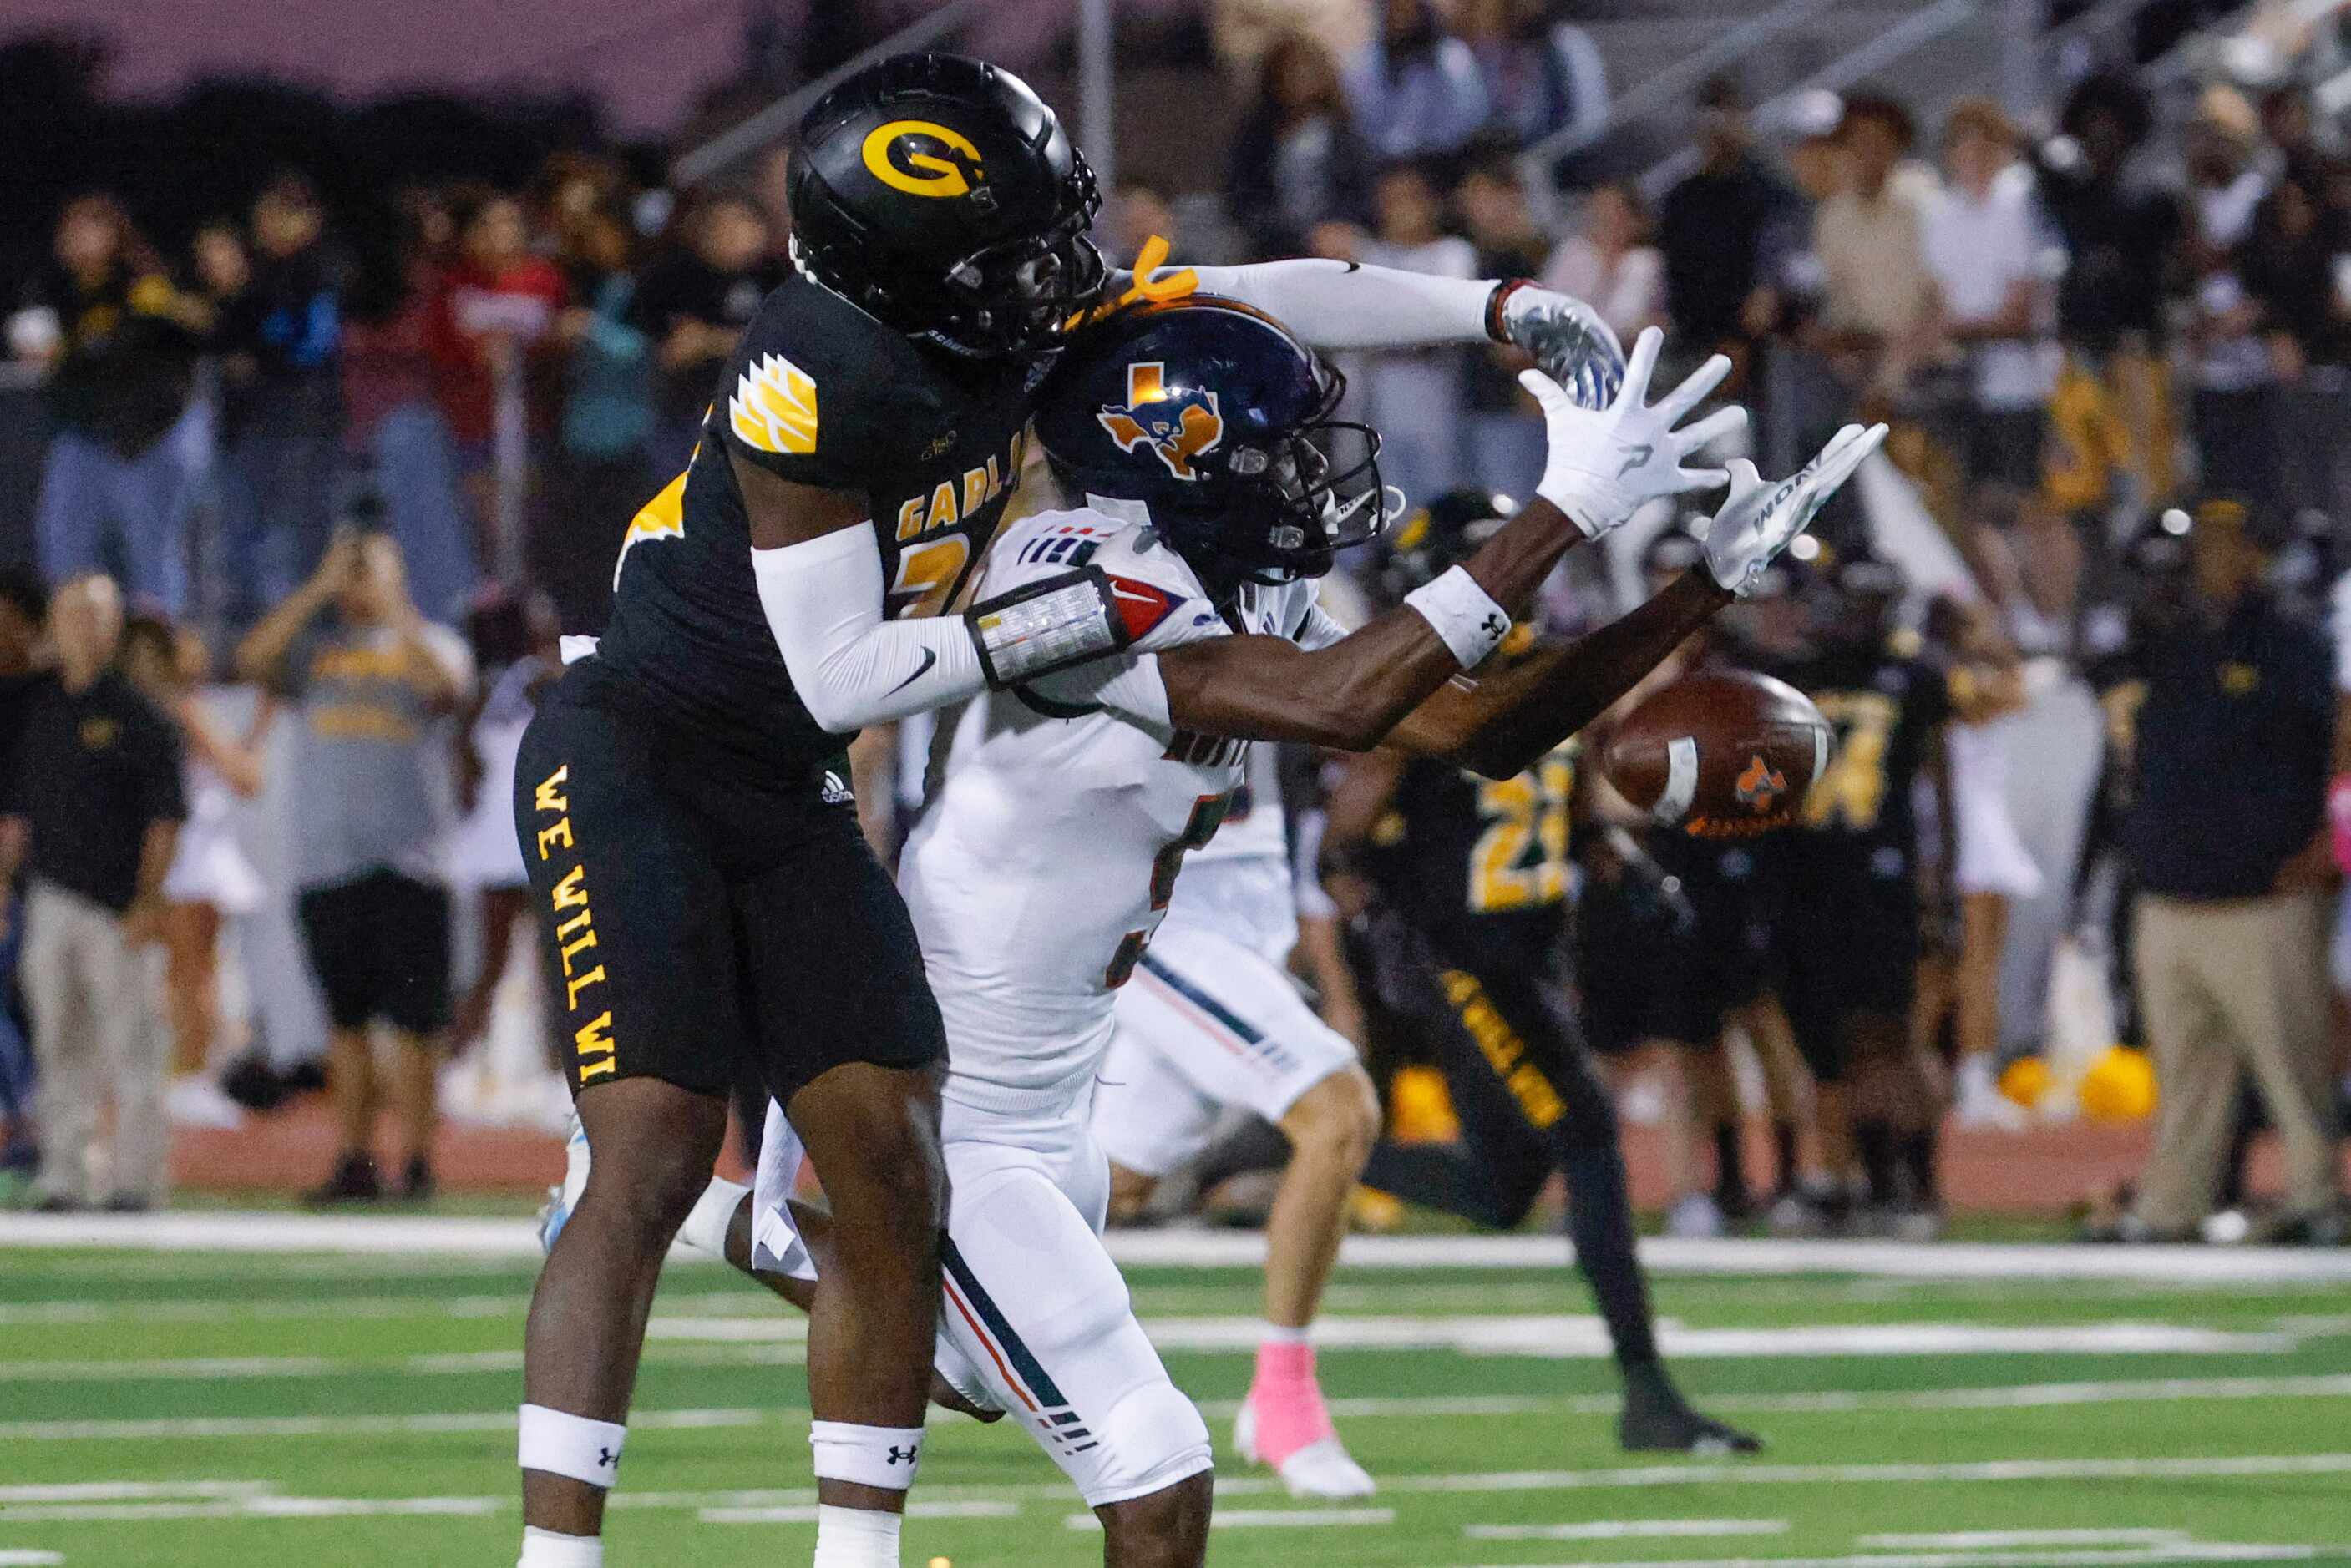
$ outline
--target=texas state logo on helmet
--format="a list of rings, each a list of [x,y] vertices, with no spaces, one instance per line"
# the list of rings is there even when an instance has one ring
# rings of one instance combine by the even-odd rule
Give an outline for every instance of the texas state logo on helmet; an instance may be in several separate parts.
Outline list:
[[[1124,307],[1077,332],[1038,393],[1033,429],[1066,493],[1144,503],[1155,526],[1211,586],[1247,579],[1273,584],[1326,573],[1338,548],[1362,541],[1383,527],[1389,511],[1376,465],[1377,438],[1366,426],[1332,418],[1344,392],[1344,379],[1277,320],[1236,301],[1196,296]]]
[[[1202,476],[1194,460],[1218,447],[1225,429],[1216,392],[1190,386],[1170,389],[1163,361],[1139,361],[1127,366],[1127,402],[1101,409],[1097,418],[1122,451],[1132,453],[1147,447],[1176,480],[1191,483]]]

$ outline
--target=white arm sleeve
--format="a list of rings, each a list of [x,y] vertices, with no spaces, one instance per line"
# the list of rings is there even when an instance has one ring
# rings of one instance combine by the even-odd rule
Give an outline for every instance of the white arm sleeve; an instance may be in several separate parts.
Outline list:
[[[1233,267],[1196,267],[1198,292],[1232,299],[1273,316],[1314,348],[1327,350],[1398,348],[1488,340],[1487,313],[1496,285],[1492,280],[1459,279],[1322,259],[1298,259]]]
[[[876,531],[871,522],[793,545],[751,552],[760,602],[798,695],[820,725],[831,732],[845,733],[974,696],[986,685],[977,653],[961,617],[885,622],[881,556]]]

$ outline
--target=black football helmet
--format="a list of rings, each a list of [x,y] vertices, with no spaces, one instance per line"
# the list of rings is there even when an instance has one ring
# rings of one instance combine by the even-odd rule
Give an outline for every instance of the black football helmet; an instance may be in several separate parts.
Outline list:
[[[1371,585],[1383,605],[1401,604],[1405,596],[1474,556],[1517,510],[1511,498],[1474,487],[1462,487],[1446,492],[1405,515],[1384,538],[1379,566]]]
[[[1051,109],[1019,78],[981,61],[946,53],[895,56],[848,78],[821,98],[804,119],[789,176],[794,263],[807,275],[896,329],[967,358],[1038,357],[1059,345],[1065,324],[1101,300],[1108,270],[1088,234],[1102,202],[1094,176]]]
[[[1337,550],[1367,541],[1383,530],[1392,507],[1377,465],[1378,436],[1366,425],[1332,418],[1344,392],[1343,378],[1272,317],[1231,301],[1196,296],[1123,310],[1079,332],[1040,388],[1033,428],[1064,492],[1144,503],[1157,529],[1217,593],[1245,581],[1275,584],[1327,574]]]

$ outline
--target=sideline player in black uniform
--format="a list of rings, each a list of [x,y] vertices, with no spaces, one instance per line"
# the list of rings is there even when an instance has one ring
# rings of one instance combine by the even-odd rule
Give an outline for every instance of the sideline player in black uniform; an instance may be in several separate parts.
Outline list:
[[[1783,1070],[1776,1049],[1786,1028],[1771,997],[1771,929],[1779,893],[1771,843],[1702,837],[1645,821],[1634,833],[1651,877],[1669,883],[1673,908],[1660,919],[1652,897],[1617,900],[1605,888],[1589,889],[1578,907],[1578,988],[1592,1044],[1604,1054],[1659,1041],[1677,1046],[1688,1092],[1691,1146],[1682,1156],[1687,1169],[1699,1165],[1698,1140],[1709,1144],[1715,1179],[1711,1195],[1690,1189],[1667,1218],[1671,1235],[1710,1235],[1751,1215],[1754,1206],[1743,1167],[1743,1115],[1725,1038],[1733,1024],[1744,1028],[1756,1045],[1771,1100],[1777,1168],[1774,1189],[1794,1190],[1800,1168],[1797,1077],[1792,1048]],[[1740,626],[1754,607],[1785,591],[1786,573],[1775,566],[1748,604],[1700,629],[1612,711],[1611,719],[1635,710],[1649,694],[1693,673],[1758,667],[1764,660],[1741,646]],[[1703,545],[1685,534],[1661,533],[1644,553],[1644,572],[1653,593],[1702,558]],[[1604,917],[1636,910],[1651,917],[1628,920]]]
[[[1938,1204],[1934,1156],[1940,1095],[1913,1039],[1912,1020],[1922,947],[1921,851],[1915,790],[1938,763],[1945,722],[1994,718],[2017,700],[2013,683],[1946,669],[1918,655],[1916,639],[1894,625],[1907,585],[1899,566],[1865,555],[1838,560],[1815,590],[1819,608],[1813,650],[1778,673],[1811,698],[1837,732],[1832,764],[1811,786],[1798,825],[1779,857],[1788,918],[1775,922],[1782,1000],[1801,1053],[1816,1079],[1823,1160],[1834,1176],[1858,1159],[1874,1207],[1906,1231],[1930,1228]],[[1832,1192],[1822,1220],[1834,1224],[1850,1194]],[[1950,866],[1949,805],[1941,865]]]
[[[530,1312],[520,1444],[526,1527],[522,1568],[593,1568],[650,1300],[666,1247],[690,1219],[723,1135],[726,1091],[748,1067],[786,1104],[836,1207],[836,1265],[817,1299],[808,1347],[822,1562],[895,1563],[897,1519],[918,1459],[946,1199],[936,1130],[941,1029],[903,905],[858,835],[841,751],[856,729],[1015,682],[1123,640],[1100,578],[1077,570],[1008,603],[950,614],[1015,483],[1031,392],[1064,331],[1117,287],[1086,234],[1100,203],[1092,175],[1050,109],[1015,78],[972,59],[902,56],[851,78],[811,109],[791,171],[795,275],[769,296],[720,378],[695,460],[629,527],[602,649],[568,672],[525,738],[515,804],[594,1173],[551,1251]],[[1622,352],[1587,308],[1538,288],[1299,262],[1140,278],[1130,297],[1167,297],[1198,286],[1286,317],[1309,342],[1339,348],[1499,338],[1526,348],[1595,410],[1624,381]],[[1188,421],[1160,433],[1172,467],[1202,454]]]
[[[1501,1230],[1520,1224],[1553,1171],[1566,1174],[1575,1257],[1597,1297],[1626,1386],[1617,1435],[1626,1449],[1745,1453],[1760,1447],[1754,1438],[1693,1411],[1671,1382],[1660,1359],[1635,1241],[1613,1099],[1596,1072],[1567,1000],[1569,847],[1578,746],[1573,738],[1513,779],[1482,779],[1447,763],[1382,752],[1348,759],[1328,802],[1322,860],[1327,888],[1365,936],[1374,971],[1368,990],[1386,1027],[1431,1036],[1463,1131],[1456,1145],[1378,1145],[1363,1176],[1368,1186]],[[1478,506],[1449,506],[1402,529],[1384,587],[1398,592],[1462,559],[1499,522]]]

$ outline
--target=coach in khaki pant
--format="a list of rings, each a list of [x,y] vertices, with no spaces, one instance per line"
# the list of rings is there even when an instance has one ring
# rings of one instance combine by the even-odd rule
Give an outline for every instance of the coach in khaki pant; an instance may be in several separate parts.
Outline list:
[[[114,1114],[106,1160],[105,1207],[131,1212],[152,1207],[164,1196],[168,1137],[163,1110],[168,1048],[160,1016],[160,892],[183,815],[181,742],[173,726],[110,667],[122,621],[119,594],[110,579],[90,576],[62,586],[52,599],[49,624],[58,668],[30,701],[13,755],[6,809],[24,825],[29,878],[20,976],[29,1007],[38,1075],[36,1119],[43,1147],[37,1201],[50,1211],[83,1208],[92,1200],[91,1158],[106,1107]]]
[[[2222,502],[2201,508],[2191,538],[2192,579],[2184,603],[2135,637],[2131,661],[2145,692],[2136,710],[2132,804],[2123,837],[2137,882],[2135,973],[2161,1095],[2156,1146],[2141,1179],[2137,1229],[2154,1239],[2192,1235],[2212,1202],[2231,1134],[2240,1082],[2251,1074],[2282,1140],[2289,1191],[2274,1240],[2329,1240],[2340,1232],[2338,1139],[2331,1091],[2332,1042],[2325,954],[2330,867],[2323,804],[2339,738],[2333,650],[2321,630],[2283,611],[2258,584],[2263,557],[2238,507]]]

